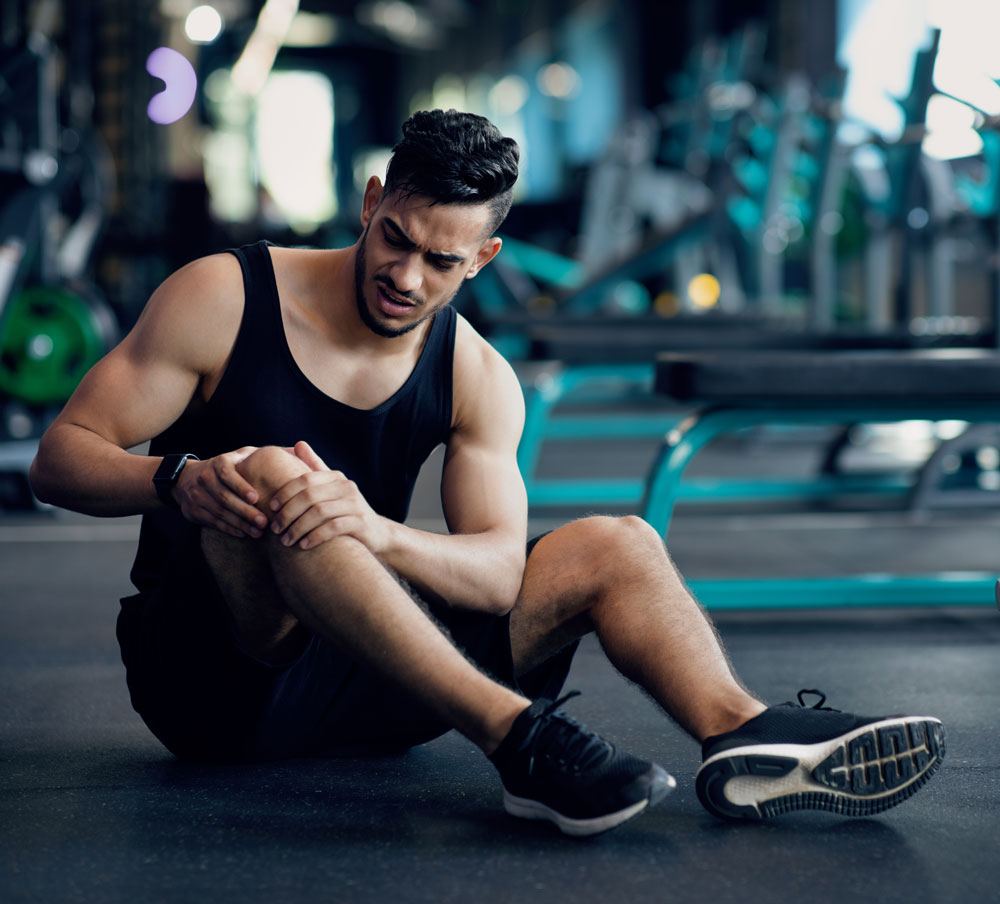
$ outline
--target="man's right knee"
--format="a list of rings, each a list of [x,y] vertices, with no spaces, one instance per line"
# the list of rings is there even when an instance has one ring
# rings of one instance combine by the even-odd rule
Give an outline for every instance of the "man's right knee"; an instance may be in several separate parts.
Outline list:
[[[276,446],[266,446],[258,449],[237,464],[237,471],[257,490],[261,497],[259,508],[263,507],[277,490],[290,480],[310,470],[309,466],[288,449]]]

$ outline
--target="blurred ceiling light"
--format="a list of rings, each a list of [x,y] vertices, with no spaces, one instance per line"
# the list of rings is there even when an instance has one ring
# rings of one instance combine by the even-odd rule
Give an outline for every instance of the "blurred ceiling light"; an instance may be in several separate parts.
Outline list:
[[[429,49],[439,46],[441,42],[441,32],[425,11],[417,8],[405,0],[375,0],[358,5],[356,19],[361,23],[381,30],[398,43],[421,49]]]
[[[207,44],[213,42],[221,33],[223,26],[223,19],[217,9],[210,5],[199,5],[190,11],[185,20],[185,34],[192,43]]]
[[[952,159],[976,155],[982,151],[982,139],[975,129],[977,117],[975,111],[965,104],[940,94],[935,94],[928,101],[926,114],[927,134],[924,138],[921,147],[927,156],[939,159]]]
[[[252,33],[240,57],[232,68],[232,83],[245,94],[254,97],[262,89],[287,32],[298,10],[299,0],[266,0]]]
[[[303,71],[280,71],[272,74],[257,99],[254,138],[260,181],[285,220],[297,232],[307,233],[336,214],[333,156],[334,92],[330,80],[320,73]]]
[[[335,17],[328,14],[321,14],[298,11],[292,20],[284,39],[284,45],[290,47],[323,47],[335,44],[339,34],[339,27]]]
[[[575,95],[578,90],[580,81],[579,76],[574,68],[567,63],[555,62],[545,66],[538,72],[538,87],[544,94],[561,99],[567,99]]]
[[[529,94],[529,87],[526,81],[518,75],[510,74],[499,80],[490,90],[488,94],[488,103],[501,115],[512,115],[518,112],[527,102]]]

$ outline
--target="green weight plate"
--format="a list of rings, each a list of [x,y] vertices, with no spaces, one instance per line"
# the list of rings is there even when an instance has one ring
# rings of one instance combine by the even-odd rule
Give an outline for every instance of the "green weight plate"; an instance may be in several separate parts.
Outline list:
[[[0,392],[25,403],[38,405],[59,404],[67,400],[89,368],[107,351],[106,315],[97,302],[65,286],[34,286],[22,290],[9,301],[0,324]]]

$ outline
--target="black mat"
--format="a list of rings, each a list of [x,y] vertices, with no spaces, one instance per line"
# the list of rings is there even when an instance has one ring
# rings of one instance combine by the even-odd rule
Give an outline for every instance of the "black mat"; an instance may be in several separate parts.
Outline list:
[[[337,901],[624,901],[996,901],[1000,823],[1000,775],[995,756],[1000,620],[995,613],[879,613],[729,616],[720,626],[740,672],[759,693],[774,701],[791,699],[800,687],[821,687],[835,706],[862,711],[920,711],[942,716],[949,731],[949,752],[940,774],[914,799],[879,818],[853,821],[820,814],[796,814],[767,825],[729,826],[703,812],[692,791],[698,748],[608,667],[595,643],[585,644],[569,682],[585,694],[570,704],[573,713],[635,753],[656,758],[676,775],[680,788],[659,807],[614,833],[581,842],[564,838],[547,826],[516,821],[501,812],[499,784],[491,768],[472,746],[454,734],[401,757],[369,760],[301,761],[236,768],[182,766],[173,762],[130,711],[112,632],[116,595],[124,589],[131,542],[0,543],[5,580],[0,619],[0,901],[26,901]]]

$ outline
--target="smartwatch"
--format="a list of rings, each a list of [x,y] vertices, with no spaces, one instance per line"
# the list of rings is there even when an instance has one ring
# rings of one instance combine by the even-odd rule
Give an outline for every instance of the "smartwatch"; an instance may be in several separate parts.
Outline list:
[[[189,453],[183,454],[171,454],[164,456],[162,461],[152,479],[154,487],[160,499],[167,505],[173,508],[179,508],[178,504],[174,498],[172,492],[186,463],[189,459],[200,460],[196,455]]]

